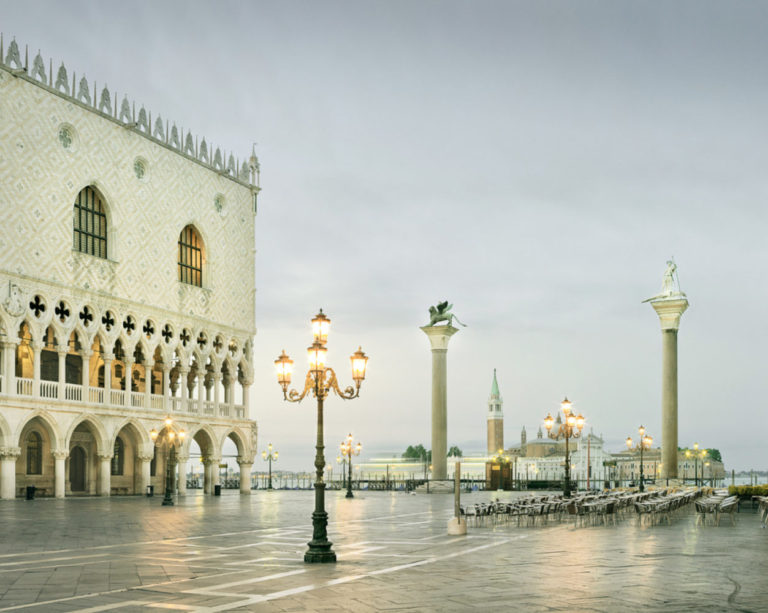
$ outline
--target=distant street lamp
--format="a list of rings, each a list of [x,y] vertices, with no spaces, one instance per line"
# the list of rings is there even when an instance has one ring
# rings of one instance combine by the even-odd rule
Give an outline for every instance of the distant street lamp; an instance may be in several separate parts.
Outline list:
[[[640,480],[639,491],[644,493],[644,476],[643,453],[644,449],[650,449],[653,441],[652,437],[646,434],[645,428],[641,425],[638,430],[639,435],[639,439],[636,447],[639,448],[640,454]],[[626,442],[628,449],[632,451],[633,445],[633,440],[631,437],[627,437]]]
[[[326,346],[330,321],[321,310],[312,321],[313,343],[308,349],[309,367],[302,392],[292,389],[288,391],[291,380],[293,362],[284,351],[275,362],[278,382],[282,388],[285,400],[291,402],[300,402],[310,391],[317,399],[317,431],[316,454],[314,465],[316,470],[315,491],[315,509],[312,515],[313,529],[313,537],[303,559],[307,563],[336,562],[336,554],[331,550],[332,544],[327,538],[327,527],[328,515],[325,510],[324,503],[325,484],[323,478],[323,473],[325,466],[323,430],[323,405],[331,390],[343,399],[358,398],[361,384],[365,377],[368,358],[360,348],[351,356],[352,376],[356,387],[349,386],[342,391],[339,387],[336,375],[333,369],[325,365],[327,350]]]
[[[173,421],[170,417],[166,417],[165,422],[165,426],[161,436],[154,427],[150,433],[150,436],[153,442],[157,443],[158,439],[166,449],[166,483],[164,497],[162,502],[162,506],[174,506],[172,494],[175,489],[174,471],[176,463],[176,433],[173,427]],[[181,445],[187,433],[183,429],[178,433],[179,445]]]
[[[703,463],[703,459],[707,456],[707,449],[701,449],[700,451],[698,441],[693,444],[694,449],[692,453],[690,449],[686,449],[685,454],[687,458],[693,457],[695,462],[694,471],[694,480],[695,486],[699,486],[698,464],[698,460],[700,456]],[[703,469],[702,471],[702,486],[703,484]]]
[[[272,482],[272,462],[278,462],[278,451],[273,451],[273,447],[272,443],[268,443],[268,449],[262,452],[262,456],[264,460],[268,462],[269,472],[268,485],[267,489],[271,490],[273,489]]]
[[[340,456],[337,456],[336,460],[338,464],[342,465],[342,483],[341,485],[343,488],[346,481],[346,466],[347,464],[346,459]]]
[[[340,446],[340,452],[342,456],[347,458],[348,468],[347,473],[348,477],[347,482],[347,489],[346,498],[353,498],[352,487],[352,455],[358,456],[360,454],[362,447],[359,441],[356,446],[353,446],[353,435],[350,433]]]
[[[548,437],[554,440],[565,439],[566,446],[565,453],[565,470],[564,497],[570,497],[571,494],[570,483],[571,466],[570,461],[569,440],[572,438],[580,438],[585,420],[581,413],[577,416],[572,413],[572,404],[566,397],[561,404],[561,409],[565,417],[564,423],[560,423],[557,432],[551,432],[555,421],[549,413],[544,421],[548,433]]]

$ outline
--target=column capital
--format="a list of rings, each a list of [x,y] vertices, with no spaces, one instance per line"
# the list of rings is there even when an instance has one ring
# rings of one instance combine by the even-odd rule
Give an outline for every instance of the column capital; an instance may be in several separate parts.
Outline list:
[[[254,461],[254,457],[241,456],[237,456],[236,460],[239,465],[253,465]]]
[[[103,462],[106,461],[111,461],[114,455],[110,454],[97,454],[98,459]]]
[[[177,453],[177,458],[176,456],[177,462],[188,462],[189,460],[189,455],[182,455],[179,453]]]
[[[62,345],[57,345],[57,349],[56,347],[57,352],[60,356],[62,355],[66,355],[69,351],[69,347],[68,345],[60,346]]]
[[[30,344],[30,346],[36,351],[34,352],[39,352],[45,347],[45,343],[41,341],[35,340],[33,340]]]
[[[51,453],[54,458],[60,460],[65,459],[69,456],[69,452],[65,450],[53,450]]]
[[[659,317],[662,330],[678,330],[682,314],[686,311],[689,305],[687,298],[683,297],[673,297],[671,298],[663,298],[650,301],[651,306],[653,307]]]
[[[0,447],[0,458],[17,459],[21,454],[21,447]]]
[[[113,361],[115,357],[113,353],[109,352],[103,354],[102,358],[105,363]]]
[[[424,326],[420,328],[428,337],[429,339],[432,351],[447,351],[449,339],[460,330],[449,325],[446,326]]]
[[[85,347],[83,347],[79,352],[82,358],[86,359],[90,359],[90,358],[93,354],[94,353],[92,349]]]
[[[154,455],[152,454],[138,454],[137,456],[140,461],[145,462],[150,462],[154,459]]]
[[[0,345],[3,349],[16,348],[19,344],[19,340],[10,338],[11,337],[7,337],[0,341]]]

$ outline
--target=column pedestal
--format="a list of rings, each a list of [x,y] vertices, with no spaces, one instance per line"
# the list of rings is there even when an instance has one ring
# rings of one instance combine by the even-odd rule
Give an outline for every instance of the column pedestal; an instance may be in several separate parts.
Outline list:
[[[64,498],[66,489],[65,476],[65,465],[66,459],[69,455],[67,451],[54,451],[52,454],[54,458],[54,494],[56,498]]]
[[[0,449],[0,499],[14,499],[16,496],[15,492],[16,482],[16,461],[22,451],[19,447],[5,447]]]
[[[240,470],[240,493],[250,495],[251,493],[251,477],[252,463],[247,462],[239,462]]]
[[[447,480],[447,349],[450,338],[459,330],[451,326],[425,326],[420,328],[428,337],[430,341],[432,354],[432,461],[432,480]]]
[[[187,491],[186,480],[187,480],[188,464],[189,458],[182,456],[178,456],[177,461],[178,470],[177,481],[177,490],[179,495],[185,495]]]
[[[140,467],[139,472],[140,476],[138,484],[138,491],[135,493],[141,494],[145,494],[147,490],[147,486],[151,484],[151,462],[154,456],[150,455],[139,455]]]
[[[660,318],[662,336],[662,476],[667,479],[676,479],[678,475],[678,372],[677,363],[677,337],[681,317],[690,304],[684,295],[673,295],[668,297],[651,300],[650,303]]]
[[[100,466],[99,479],[98,495],[103,496],[110,496],[111,490],[111,464],[112,456],[104,455],[99,455]]]

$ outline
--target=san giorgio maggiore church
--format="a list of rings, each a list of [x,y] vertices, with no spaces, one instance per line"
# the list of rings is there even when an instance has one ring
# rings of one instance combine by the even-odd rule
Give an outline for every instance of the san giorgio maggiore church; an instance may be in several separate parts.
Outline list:
[[[164,490],[168,440],[178,446],[178,492],[184,493],[192,443],[196,441],[204,467],[204,491],[213,493],[225,440],[234,441],[241,473],[249,476],[256,448],[257,429],[248,402],[252,382],[255,290],[254,233],[259,166],[255,155],[241,162],[176,126],[100,86],[35,57],[31,63],[15,42],[0,44],[0,238],[0,496],[5,499],[21,496],[29,485],[42,496],[131,494]],[[241,479],[241,492],[250,492],[250,479]]]

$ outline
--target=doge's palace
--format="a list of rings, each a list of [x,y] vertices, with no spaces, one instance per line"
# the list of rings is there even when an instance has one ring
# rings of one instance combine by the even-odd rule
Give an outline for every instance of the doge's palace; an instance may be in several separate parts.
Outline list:
[[[224,442],[229,438],[236,444],[241,474],[249,476],[256,450],[256,423],[252,418],[248,392],[253,380],[254,294],[254,231],[259,168],[255,155],[242,163],[164,118],[74,74],[21,50],[15,41],[0,41],[0,243],[0,497],[19,497],[29,485],[45,496],[132,494],[144,492],[148,484],[163,492],[168,458],[160,442],[174,440],[179,493],[184,493],[191,441],[198,442],[205,467],[204,491],[214,491]],[[250,479],[243,478],[240,491],[249,493]]]

